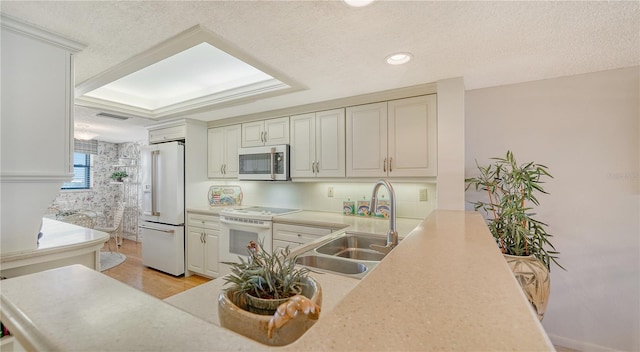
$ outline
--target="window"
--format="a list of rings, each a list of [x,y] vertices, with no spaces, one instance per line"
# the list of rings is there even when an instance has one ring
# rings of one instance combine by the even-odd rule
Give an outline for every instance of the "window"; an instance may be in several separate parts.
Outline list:
[[[71,182],[67,182],[63,183],[62,188],[67,190],[74,189],[91,189],[91,154],[87,153],[83,153],[75,152],[73,160],[74,166],[74,175]]]

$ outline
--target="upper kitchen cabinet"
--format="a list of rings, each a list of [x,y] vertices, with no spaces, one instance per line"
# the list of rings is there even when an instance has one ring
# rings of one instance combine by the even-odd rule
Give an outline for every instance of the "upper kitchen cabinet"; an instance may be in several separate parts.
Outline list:
[[[42,217],[48,205],[57,195],[63,182],[70,181],[73,175],[73,140],[74,54],[85,47],[85,45],[32,26],[13,18],[0,15],[0,69],[2,73],[1,86],[0,118],[2,147],[0,159],[0,180],[2,191],[1,211],[0,250],[2,254],[32,250],[37,248],[37,236],[42,224]]]
[[[175,126],[167,127],[163,127],[149,130],[149,143],[159,143],[178,140],[186,140],[186,124],[182,124]]]
[[[345,109],[340,109],[331,110],[294,116],[291,117],[291,177],[345,177]]]
[[[346,109],[346,151],[347,177],[428,177],[437,175],[437,124],[436,95],[431,95],[417,97],[351,107]]]
[[[278,118],[252,122],[242,124],[242,147],[249,147],[284,144],[289,144],[289,117],[281,117],[283,118]]]
[[[222,127],[212,128],[208,129],[208,178],[237,178],[238,174],[238,150],[241,140],[241,124]]]

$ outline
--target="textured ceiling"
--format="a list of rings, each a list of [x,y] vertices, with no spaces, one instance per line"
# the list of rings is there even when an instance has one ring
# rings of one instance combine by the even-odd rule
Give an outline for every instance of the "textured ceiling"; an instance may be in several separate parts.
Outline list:
[[[350,8],[340,1],[180,1],[129,2],[99,1],[84,2],[50,1],[45,2],[1,1],[1,12],[86,44],[87,48],[76,56],[76,82],[80,83],[197,24],[201,24],[253,58],[302,84],[306,90],[286,95],[219,109],[194,116],[206,121],[425,83],[453,77],[464,77],[466,89],[472,89],[640,65],[640,1],[618,2],[521,2],[377,1],[365,8]],[[387,55],[398,51],[410,51],[415,57],[409,64],[396,67],[387,65],[383,60]]]

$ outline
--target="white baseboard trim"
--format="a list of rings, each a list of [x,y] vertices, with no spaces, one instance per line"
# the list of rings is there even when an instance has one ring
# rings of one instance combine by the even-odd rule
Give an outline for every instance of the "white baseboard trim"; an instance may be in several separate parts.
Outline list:
[[[619,351],[615,349],[594,344],[588,342],[575,340],[568,338],[550,334],[548,334],[550,341],[556,346],[560,346],[584,352],[606,352]]]

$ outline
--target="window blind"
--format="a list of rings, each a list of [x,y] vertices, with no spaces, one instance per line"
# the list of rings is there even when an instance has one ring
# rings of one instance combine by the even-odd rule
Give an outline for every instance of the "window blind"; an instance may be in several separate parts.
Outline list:
[[[74,151],[77,153],[92,154],[97,155],[98,144],[98,140],[84,140],[74,139]]]

